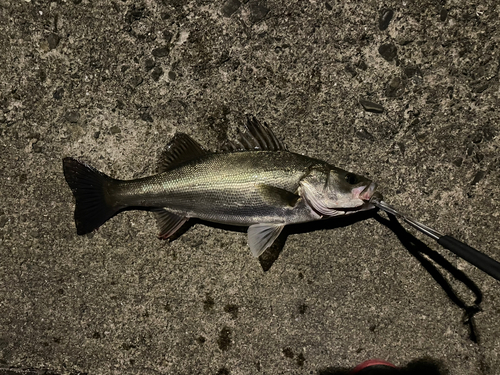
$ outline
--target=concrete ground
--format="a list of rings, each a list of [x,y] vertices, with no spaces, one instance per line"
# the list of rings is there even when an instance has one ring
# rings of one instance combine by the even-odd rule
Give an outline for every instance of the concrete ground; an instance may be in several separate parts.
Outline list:
[[[73,219],[74,200],[62,174],[62,157],[79,157],[113,177],[129,179],[152,174],[160,152],[176,131],[187,133],[213,151],[252,114],[267,123],[291,150],[319,158],[376,180],[387,201],[432,227],[455,237],[500,260],[499,87],[500,47],[500,8],[496,0],[363,2],[351,0],[270,1],[94,0],[1,0],[0,15],[0,374],[340,374],[368,358],[382,358],[420,374],[500,374],[500,283],[413,230],[405,230],[382,213],[371,212],[350,218],[292,227],[260,260],[252,258],[243,232],[197,222],[174,242],[159,241],[153,214],[138,211],[121,213],[91,235],[77,236]]]

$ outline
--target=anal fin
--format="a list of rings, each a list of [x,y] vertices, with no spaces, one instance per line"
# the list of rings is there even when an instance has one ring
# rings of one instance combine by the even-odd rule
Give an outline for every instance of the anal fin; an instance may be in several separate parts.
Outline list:
[[[162,239],[167,239],[173,235],[174,235],[177,230],[179,230],[188,219],[172,213],[163,208],[157,208],[152,210],[156,218],[159,231],[158,237]]]
[[[272,245],[281,232],[285,225],[286,224],[274,224],[265,223],[261,224],[257,224],[251,225],[248,229],[248,243],[253,256],[258,258],[266,249]]]

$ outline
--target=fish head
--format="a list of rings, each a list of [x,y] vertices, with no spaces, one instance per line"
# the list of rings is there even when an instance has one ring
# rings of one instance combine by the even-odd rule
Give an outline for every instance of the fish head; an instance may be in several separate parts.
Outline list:
[[[372,204],[368,202],[375,192],[377,185],[373,182],[365,177],[328,165],[317,165],[310,168],[308,172],[300,182],[300,192],[308,204],[317,212],[323,215],[330,216],[340,215],[375,208]]]

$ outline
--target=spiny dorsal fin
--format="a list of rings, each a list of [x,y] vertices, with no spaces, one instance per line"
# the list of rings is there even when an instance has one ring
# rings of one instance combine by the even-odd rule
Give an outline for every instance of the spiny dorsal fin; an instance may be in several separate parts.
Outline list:
[[[239,130],[235,141],[228,141],[223,147],[223,151],[229,152],[242,151],[282,151],[286,149],[282,142],[280,141],[268,127],[266,123],[261,123],[253,116],[248,115],[247,118],[246,131],[242,134]]]
[[[199,144],[186,134],[182,133],[177,133],[172,140],[167,146],[160,156],[157,168],[158,172],[164,172],[172,169],[179,165],[188,161],[196,159],[209,153],[202,148]]]

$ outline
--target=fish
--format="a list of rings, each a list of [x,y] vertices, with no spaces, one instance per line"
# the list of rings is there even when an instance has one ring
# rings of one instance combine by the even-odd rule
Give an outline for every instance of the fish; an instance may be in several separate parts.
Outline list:
[[[75,198],[74,219],[78,236],[94,231],[119,212],[132,209],[151,210],[156,217],[160,239],[171,239],[189,219],[195,218],[214,223],[248,227],[248,244],[253,256],[258,257],[271,246],[286,225],[309,222],[347,215],[376,207],[369,202],[378,185],[365,177],[336,167],[324,161],[288,151],[282,142],[274,134],[266,123],[262,123],[252,116],[248,116],[244,131],[238,131],[235,139],[226,141],[219,152],[209,152],[186,133],[177,133],[160,155],[157,174],[133,180],[121,180],[110,177],[78,159],[67,157],[63,159],[63,170],[65,178]]]

